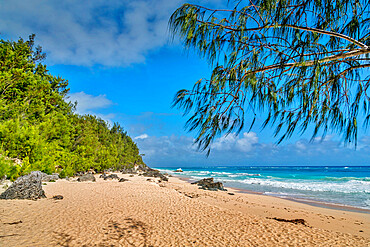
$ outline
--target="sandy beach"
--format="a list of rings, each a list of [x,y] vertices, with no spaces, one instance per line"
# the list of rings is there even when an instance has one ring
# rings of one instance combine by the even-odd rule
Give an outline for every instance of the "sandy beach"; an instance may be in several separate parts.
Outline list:
[[[132,177],[116,173],[121,177],[129,179],[127,182],[105,181],[96,175],[97,182],[77,182],[62,180],[47,183],[43,187],[48,198],[35,201],[25,200],[0,200],[0,246],[370,246],[370,214],[323,208],[263,195],[241,193],[231,189],[227,191],[205,191],[187,182],[172,176],[168,182],[159,183],[157,178],[148,182],[146,177],[136,176]],[[275,219],[305,219],[305,224],[280,221]],[[63,200],[51,199],[56,195],[63,195]]]

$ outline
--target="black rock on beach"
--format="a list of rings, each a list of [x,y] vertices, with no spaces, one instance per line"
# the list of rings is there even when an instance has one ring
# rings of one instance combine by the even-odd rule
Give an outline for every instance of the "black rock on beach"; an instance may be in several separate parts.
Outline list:
[[[213,178],[206,178],[192,183],[192,184],[196,184],[201,187],[200,188],[200,189],[209,190],[217,191],[218,190],[226,191],[226,190],[221,182],[214,182]]]
[[[168,181],[168,178],[158,170],[149,168],[148,167],[147,171],[142,174],[143,176],[148,177],[155,177],[159,178],[163,181]]]
[[[42,188],[42,183],[43,173],[39,171],[34,171],[29,174],[18,178],[7,190],[0,195],[0,199],[29,199],[34,200],[42,198],[46,198],[44,190]]]
[[[119,180],[120,179],[117,174],[114,174],[106,175],[104,172],[101,176],[100,174],[100,178],[103,178],[105,180],[109,180],[107,179],[111,180],[115,179]]]
[[[78,182],[82,182],[89,181],[96,182],[96,180],[93,174],[87,174],[80,176],[77,180]]]

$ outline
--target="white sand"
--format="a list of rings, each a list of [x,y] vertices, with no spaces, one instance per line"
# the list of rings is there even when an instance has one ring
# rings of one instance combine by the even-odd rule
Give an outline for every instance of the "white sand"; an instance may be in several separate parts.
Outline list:
[[[268,196],[239,193],[232,195],[222,191],[204,191],[177,178],[170,178],[170,182],[160,183],[146,181],[147,178],[135,176],[118,175],[131,180],[127,182],[107,181],[97,178],[97,182],[72,182],[61,180],[43,186],[48,198],[36,201],[22,200],[0,200],[0,246],[370,246],[370,214],[320,208]],[[273,217],[288,219],[301,218],[307,220],[308,226],[272,220]],[[55,195],[63,195],[63,200],[50,199]]]

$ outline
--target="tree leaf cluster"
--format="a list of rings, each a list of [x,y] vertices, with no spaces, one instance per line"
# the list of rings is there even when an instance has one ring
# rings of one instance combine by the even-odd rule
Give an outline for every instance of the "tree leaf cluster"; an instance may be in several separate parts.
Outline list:
[[[199,131],[196,140],[201,150],[208,150],[215,137],[223,133],[240,132],[248,121],[250,129],[258,118],[263,119],[262,127],[273,126],[279,143],[296,132],[303,133],[308,130],[312,131],[312,139],[320,134],[324,137],[329,130],[341,134],[345,143],[352,142],[357,143],[357,135],[360,119],[365,128],[369,126],[370,112],[370,100],[369,96],[370,76],[370,2],[363,0],[345,0],[341,1],[323,0],[239,0],[229,1],[230,9],[212,9],[204,6],[184,4],[174,12],[169,21],[169,29],[182,40],[185,48],[194,50],[208,60],[213,69],[210,78],[198,80],[192,89],[180,90],[175,96],[173,105],[184,110],[185,115],[190,114],[187,124],[187,129]]]
[[[0,177],[6,176],[14,179],[33,170],[39,170],[49,174],[57,172],[62,176],[72,176],[77,172],[81,172],[89,170],[102,171],[110,168],[115,169],[134,166],[134,164],[144,164],[140,155],[138,147],[117,122],[110,128],[104,120],[92,115],[79,115],[74,113],[75,105],[66,102],[68,81],[58,76],[54,76],[49,73],[46,67],[42,62],[45,56],[40,47],[34,47],[34,34],[27,42],[22,39],[11,41],[0,40]],[[23,161],[21,165],[14,164],[9,158],[17,158]]]

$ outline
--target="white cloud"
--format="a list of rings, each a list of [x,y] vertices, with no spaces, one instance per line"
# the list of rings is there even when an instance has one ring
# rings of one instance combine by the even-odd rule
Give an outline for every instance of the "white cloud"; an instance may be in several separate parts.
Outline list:
[[[36,43],[41,45],[47,53],[49,65],[56,64],[62,64],[90,66],[96,64],[107,66],[126,66],[131,64],[145,62],[145,57],[147,53],[163,46],[169,42],[168,21],[172,13],[186,1],[182,0],[113,0],[109,1],[89,0],[82,1],[68,0],[61,1],[51,0],[13,0],[9,1],[0,1],[0,26],[1,34],[14,40],[21,36],[25,39],[32,33],[36,33]],[[200,0],[200,4],[220,4],[221,0],[214,0],[210,1]]]
[[[225,165],[294,165],[298,166],[315,165],[370,165],[368,153],[370,152],[370,137],[365,137],[358,141],[362,148],[356,150],[352,147],[346,147],[333,139],[327,138],[319,142],[310,142],[306,139],[302,139],[292,144],[285,144],[275,145],[272,143],[260,143],[257,134],[253,132],[244,133],[240,136],[231,135],[216,139],[212,146],[211,153],[208,159],[205,154],[197,151],[195,145],[193,145],[194,139],[190,137],[182,136],[149,136],[144,139],[136,139],[140,152],[145,154],[144,160],[150,166],[158,167],[161,166],[171,166],[175,167],[192,166]]]
[[[149,136],[147,134],[144,134],[137,136],[133,139],[136,140],[143,140],[148,138]]]
[[[85,114],[89,113],[90,110],[94,110],[102,108],[106,108],[112,105],[113,103],[112,101],[106,98],[106,95],[100,95],[96,96],[88,94],[82,91],[83,92],[73,93],[68,95],[69,98],[66,100],[73,103],[77,101],[77,110],[76,108],[77,113],[81,114]]]
[[[237,147],[240,151],[247,152],[251,151],[252,148],[254,144],[258,143],[258,139],[257,134],[253,132],[248,132],[250,133],[245,132],[244,134],[243,132],[243,137],[239,139],[238,139],[236,143]]]
[[[145,158],[148,162],[152,163],[171,164],[171,163],[196,161],[198,158],[202,159],[204,155],[196,151],[193,147],[193,143],[194,139],[190,137],[182,136],[177,136],[174,135],[170,136],[162,136],[158,137],[154,136],[149,136],[146,138],[135,138],[140,149],[140,152],[145,154]]]
[[[26,39],[32,33],[36,33],[36,43],[41,45],[47,52],[49,64],[93,65],[98,64],[109,66],[124,66],[134,63],[140,63],[145,61],[145,56],[147,52],[162,46],[168,42],[167,23],[170,15],[180,4],[180,0],[143,0],[131,1],[127,0],[105,1],[54,1],[32,0],[28,1],[18,0],[0,2],[0,29],[3,35],[16,39],[20,36]]]
[[[82,115],[90,114],[88,115],[94,115],[102,119],[108,123],[108,126],[113,126],[113,120],[116,116],[116,114],[112,113],[105,114],[98,112],[98,110],[103,108],[107,108],[113,105],[114,103],[110,100],[106,98],[106,95],[100,95],[96,96],[88,94],[82,91],[83,92],[73,93],[68,95],[66,99],[67,102],[71,102],[74,103],[77,101],[76,113]]]
[[[241,138],[233,134],[230,134],[217,139],[216,139],[212,145],[212,149],[219,151],[228,151],[232,150],[242,152],[247,152],[251,151],[254,144],[258,143],[258,138],[255,132],[244,132]]]
[[[194,138],[185,136],[149,136],[145,134],[145,138],[138,138],[139,136],[134,138],[140,148],[140,152],[145,154],[145,161],[150,165],[158,166],[159,165],[175,166],[177,165],[188,166],[214,164],[212,165],[223,164],[238,164],[239,161],[249,157],[254,145],[258,143],[258,138],[256,133],[244,133],[240,138],[234,135],[230,135],[219,138],[218,137],[212,145],[212,149],[210,157],[207,158],[205,154],[197,150],[196,143],[194,146]]]

